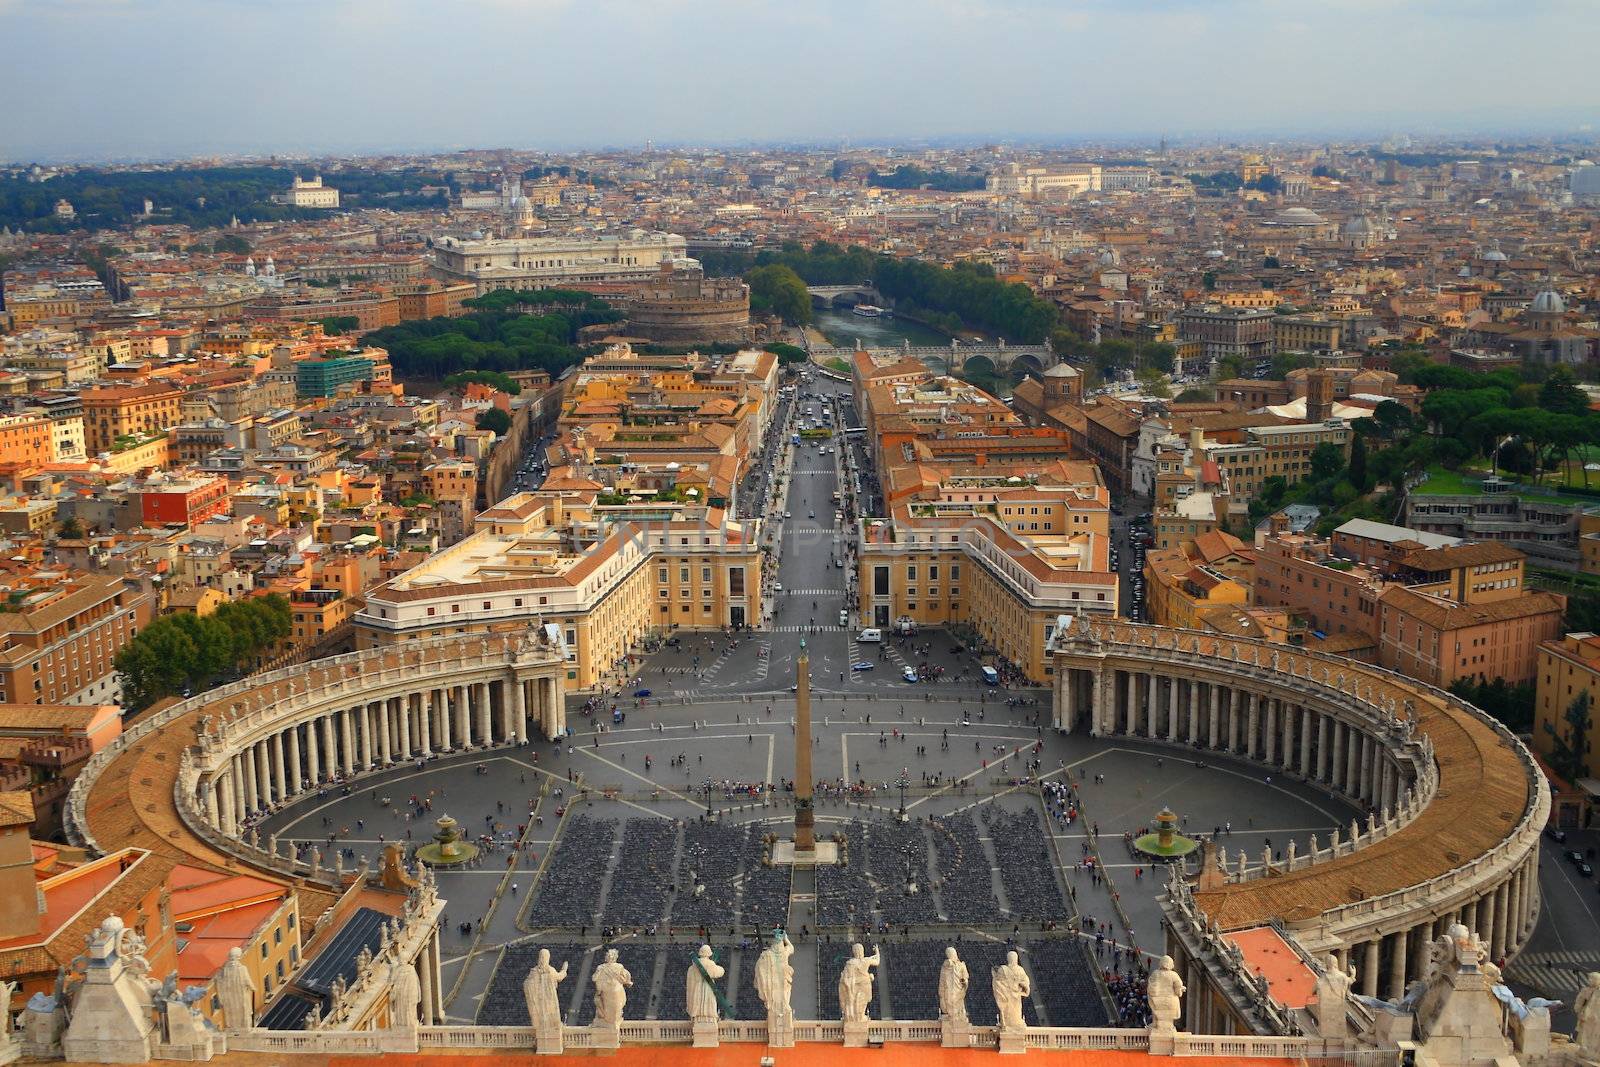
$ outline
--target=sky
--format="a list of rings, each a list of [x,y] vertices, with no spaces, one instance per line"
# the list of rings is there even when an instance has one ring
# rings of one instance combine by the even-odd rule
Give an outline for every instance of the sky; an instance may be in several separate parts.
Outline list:
[[[1042,141],[1261,138],[1486,132],[1570,134],[1600,121],[1599,2],[1595,0],[0,0],[0,160],[178,158],[212,154],[329,154],[501,147],[540,150],[657,145],[1020,140]]]

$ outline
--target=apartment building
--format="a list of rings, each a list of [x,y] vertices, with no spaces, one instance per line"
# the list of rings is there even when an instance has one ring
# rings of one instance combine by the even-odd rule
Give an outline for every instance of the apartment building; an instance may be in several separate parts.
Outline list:
[[[359,648],[446,634],[515,631],[537,623],[558,623],[565,636],[569,661],[566,684],[577,689],[598,684],[644,636],[677,630],[740,628],[758,623],[762,615],[762,557],[757,547],[759,523],[734,521],[723,509],[667,503],[648,510],[628,508],[620,519],[598,505],[598,491],[591,489],[517,494],[477,515],[473,534],[366,593],[364,606],[352,617]]]
[[[1557,737],[1570,745],[1574,742],[1574,731],[1566,717],[1574,702],[1588,696],[1588,736],[1593,737],[1595,723],[1600,715],[1600,637],[1590,632],[1574,632],[1544,641],[1538,649],[1533,741],[1536,750],[1548,760],[1557,747]],[[1583,775],[1592,775],[1600,762],[1592,757],[1590,743],[1579,747]]]
[[[1270,358],[1275,352],[1274,309],[1265,308],[1205,305],[1185,308],[1178,316],[1178,333],[1182,340],[1199,342],[1202,346],[1202,359],[1211,366],[1224,357],[1239,356],[1252,365],[1257,361]]]
[[[1049,477],[967,467],[932,473],[927,482],[890,505],[890,518],[863,520],[858,537],[858,624],[883,627],[908,619],[919,625],[969,624],[1005,659],[1038,681],[1051,673],[1044,646],[1060,614],[1116,614],[1118,599],[1117,575],[1109,567],[1109,495],[1091,464],[1063,464]],[[885,486],[907,484],[907,480],[891,472]]]
[[[115,681],[114,656],[154,614],[151,596],[118,576],[79,573],[66,569],[18,565],[0,573],[0,593],[5,595],[10,610],[0,613],[0,703],[45,704],[99,704],[116,702],[120,696]]]
[[[127,386],[105,386],[86,389],[81,392],[86,448],[92,454],[112,451],[122,439],[164,434],[181,420],[182,391],[166,384],[153,383]]]

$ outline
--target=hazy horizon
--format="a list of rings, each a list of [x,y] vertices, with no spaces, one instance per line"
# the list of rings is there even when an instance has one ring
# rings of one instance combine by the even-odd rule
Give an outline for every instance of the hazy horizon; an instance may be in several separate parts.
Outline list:
[[[1314,7],[1277,0],[1060,0],[827,0],[785,5],[765,0],[457,0],[446,5],[400,0],[0,0],[0,35],[9,45],[0,85],[15,105],[0,116],[0,159],[76,161],[278,155],[406,154],[501,148],[557,152],[675,145],[715,147],[1001,141],[1039,143],[1317,139],[1327,137],[1589,136],[1600,113],[1600,68],[1585,54],[1600,30],[1600,6],[1580,0],[1334,0]]]

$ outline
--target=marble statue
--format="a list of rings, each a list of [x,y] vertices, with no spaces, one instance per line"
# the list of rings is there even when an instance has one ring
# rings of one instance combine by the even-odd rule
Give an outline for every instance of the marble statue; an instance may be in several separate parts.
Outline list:
[[[18,987],[18,983],[11,981],[0,981],[0,1044],[4,1044],[3,1039],[9,1037],[11,1030],[12,1018],[10,1006],[12,998]]]
[[[568,976],[568,965],[564,961],[559,971],[551,965],[549,949],[540,948],[536,962],[527,974],[522,987],[530,1021],[537,1038],[543,1040],[549,1033],[560,1038],[562,1025],[558,986]]]
[[[1013,1031],[1025,1029],[1026,1023],[1023,1014],[1023,1001],[1030,993],[1031,983],[1026,971],[1019,965],[1017,951],[1008,951],[1003,965],[993,968],[991,977],[993,993],[997,1007],[1000,1030]]]
[[[795,970],[790,962],[795,950],[784,931],[778,929],[771,943],[759,956],[755,967],[754,984],[757,993],[766,1009],[769,1022],[785,1022],[792,1018],[791,997]]]
[[[218,992],[227,1029],[234,1031],[249,1030],[254,1024],[254,986],[250,976],[242,962],[242,949],[236,946],[229,949],[228,958],[219,975]]]
[[[1174,960],[1169,956],[1163,956],[1156,967],[1149,975],[1147,982],[1147,994],[1150,1010],[1152,1031],[1169,1034],[1175,1032],[1177,1021],[1182,1011],[1182,998],[1186,987],[1175,969]]]
[[[719,1016],[718,996],[715,981],[725,975],[725,968],[714,959],[710,946],[702,944],[686,972],[686,1003],[690,1020],[697,1023],[716,1022]]]
[[[1355,969],[1352,962],[1347,969],[1342,969],[1336,956],[1330,952],[1323,959],[1324,967],[1323,972],[1317,980],[1315,994],[1317,1008],[1316,1013],[1319,1031],[1325,1038],[1344,1038],[1347,1030],[1347,1013],[1346,1006],[1350,990],[1355,980]]]
[[[1589,972],[1584,985],[1578,993],[1574,1005],[1576,1024],[1573,1041],[1592,1057],[1600,1053],[1600,972]]]
[[[421,1001],[421,986],[416,970],[410,963],[397,962],[390,964],[390,1028],[409,1032],[415,1031],[419,1024],[419,1008]]]
[[[967,1026],[969,1022],[965,999],[970,982],[968,968],[965,962],[960,959],[955,947],[946,947],[945,960],[941,968],[938,985],[939,1007],[942,1020],[954,1026]]]
[[[603,963],[595,968],[591,978],[594,989],[595,1024],[615,1029],[620,1027],[626,1000],[626,989],[632,986],[632,975],[618,961],[616,949],[607,949]]]
[[[873,977],[871,969],[881,964],[881,958],[876,946],[872,955],[865,955],[863,946],[859,943],[852,945],[851,956],[845,963],[839,979],[838,990],[842,1021],[846,1023],[864,1023],[868,1021],[867,1009],[873,993]]]

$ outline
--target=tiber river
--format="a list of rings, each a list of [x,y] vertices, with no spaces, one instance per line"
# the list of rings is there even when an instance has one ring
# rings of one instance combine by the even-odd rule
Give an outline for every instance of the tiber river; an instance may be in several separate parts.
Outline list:
[[[813,323],[836,347],[853,347],[857,341],[868,347],[900,347],[904,339],[914,346],[948,346],[950,338],[946,335],[915,322],[894,317],[868,318],[856,315],[846,308],[833,308],[814,310]]]

